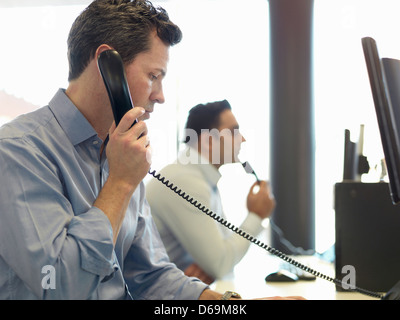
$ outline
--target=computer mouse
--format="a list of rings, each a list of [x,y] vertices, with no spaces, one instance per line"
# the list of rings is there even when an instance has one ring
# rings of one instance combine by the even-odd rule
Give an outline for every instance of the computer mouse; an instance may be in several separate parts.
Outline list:
[[[265,281],[268,282],[293,282],[299,280],[298,276],[286,270],[278,270],[280,271],[273,272],[266,276]]]

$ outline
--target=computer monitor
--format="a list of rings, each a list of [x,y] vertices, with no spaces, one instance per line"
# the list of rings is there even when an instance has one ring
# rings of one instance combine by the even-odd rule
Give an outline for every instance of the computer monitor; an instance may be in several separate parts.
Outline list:
[[[389,97],[390,103],[392,107],[392,110],[394,118],[394,122],[397,129],[400,129],[400,60],[388,58],[381,58],[381,62],[384,74],[384,78],[386,81],[386,86]]]
[[[396,83],[400,83],[400,61],[391,59],[390,61],[382,62],[379,56],[377,45],[374,39],[370,37],[366,37],[361,39],[368,72],[375,108],[381,139],[388,174],[391,197],[393,204],[398,204],[400,200],[400,139],[399,135],[400,123],[396,118],[400,111],[400,89],[395,87]]]

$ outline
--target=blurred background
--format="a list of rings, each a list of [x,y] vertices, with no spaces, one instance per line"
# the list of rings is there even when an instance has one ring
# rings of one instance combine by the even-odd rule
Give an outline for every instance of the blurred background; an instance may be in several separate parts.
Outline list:
[[[196,104],[225,99],[230,102],[243,134],[248,141],[242,146],[241,159],[250,162],[260,178],[269,180],[270,176],[270,124],[269,120],[270,108],[269,2],[265,0],[166,0],[152,2],[165,8],[174,22],[183,30],[183,42],[170,50],[170,61],[164,87],[166,103],[157,106],[148,124],[154,153],[152,168],[157,170],[174,160],[181,146],[182,132],[188,110]],[[380,164],[383,154],[361,44],[361,37],[372,36],[377,41],[381,57],[400,57],[400,21],[397,16],[398,0],[314,0],[313,23],[313,98],[315,131],[315,229],[316,251],[323,252],[335,243],[333,186],[342,180],[343,168],[344,130],[349,128],[355,141],[361,124],[365,125],[364,155],[368,157],[371,168],[370,172],[362,177],[363,181],[379,182]],[[80,0],[36,1],[1,0],[0,5],[0,126],[19,115],[48,104],[58,87],[66,88],[68,72],[66,39],[71,25],[77,16],[91,1]],[[239,164],[222,166],[221,192],[226,213],[234,223],[240,223],[245,214],[245,200],[250,186],[254,181],[254,177],[246,174]]]

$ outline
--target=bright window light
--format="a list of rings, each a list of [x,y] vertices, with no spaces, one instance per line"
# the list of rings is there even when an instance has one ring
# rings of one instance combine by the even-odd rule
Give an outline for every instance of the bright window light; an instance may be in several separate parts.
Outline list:
[[[400,29],[400,21],[398,17],[398,0],[316,0],[314,10],[314,64],[315,76],[314,81],[316,130],[316,236],[318,249],[322,251],[334,243],[335,231],[334,224],[334,184],[342,181],[343,173],[344,131],[350,128],[352,140],[357,141],[361,124],[365,124],[364,151],[372,168],[369,174],[363,176],[363,181],[378,182],[380,174],[380,162],[383,156],[373,101],[361,42],[361,38],[367,36],[375,38],[381,57],[390,57],[400,59],[400,41],[398,41]]]

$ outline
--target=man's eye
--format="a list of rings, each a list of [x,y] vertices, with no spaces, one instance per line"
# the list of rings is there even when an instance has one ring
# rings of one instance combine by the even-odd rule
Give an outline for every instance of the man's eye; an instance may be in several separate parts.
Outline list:
[[[150,79],[153,81],[157,80],[158,78],[156,75],[152,74],[150,74]]]

